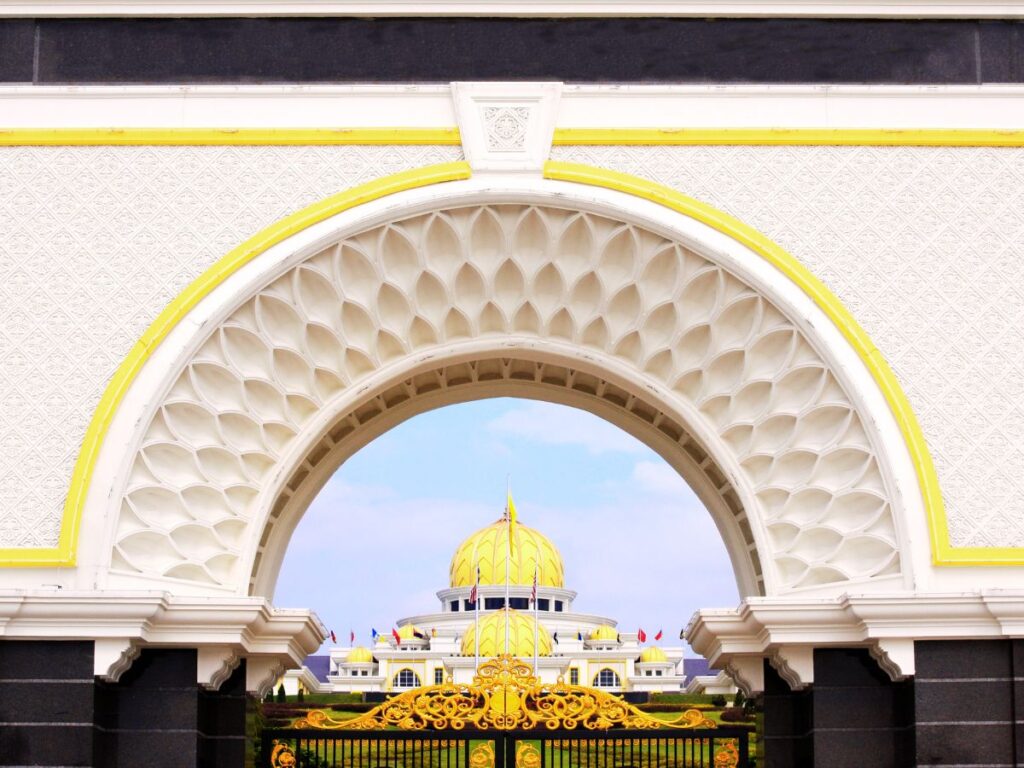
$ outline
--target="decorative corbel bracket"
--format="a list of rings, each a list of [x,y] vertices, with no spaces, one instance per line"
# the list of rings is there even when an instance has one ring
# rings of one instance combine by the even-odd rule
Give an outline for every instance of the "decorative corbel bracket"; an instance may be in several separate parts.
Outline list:
[[[279,658],[272,656],[248,656],[246,660],[246,690],[261,699],[270,691],[273,685],[284,673],[286,668]]]
[[[749,697],[762,692],[764,688],[764,659],[760,656],[733,656],[723,669],[733,679],[744,695]]]
[[[234,649],[224,646],[199,647],[197,657],[197,681],[203,688],[213,691],[218,690],[240,664],[241,658]]]
[[[769,656],[769,661],[772,666],[793,690],[800,690],[814,683],[814,673],[813,646],[786,646],[774,647]]]
[[[870,654],[892,681],[896,682],[904,680],[915,674],[915,657],[914,640],[910,638],[884,638],[875,641],[869,648]]]
[[[119,681],[124,672],[128,670],[133,662],[140,654],[141,650],[137,643],[128,638],[103,638],[94,640],[94,675],[100,678],[106,682],[115,683]]]

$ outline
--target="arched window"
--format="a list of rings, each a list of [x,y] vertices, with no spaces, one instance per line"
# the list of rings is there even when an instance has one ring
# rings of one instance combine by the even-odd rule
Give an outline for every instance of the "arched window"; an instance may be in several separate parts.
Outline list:
[[[620,678],[613,670],[606,668],[600,671],[594,678],[593,683],[595,687],[620,687]]]
[[[393,684],[395,688],[410,688],[419,687],[421,684],[419,677],[411,670],[406,668],[399,671],[393,678]]]

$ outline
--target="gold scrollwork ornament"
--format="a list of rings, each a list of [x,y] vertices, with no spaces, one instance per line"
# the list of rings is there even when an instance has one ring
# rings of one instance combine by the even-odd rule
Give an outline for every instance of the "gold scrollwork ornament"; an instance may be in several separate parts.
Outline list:
[[[272,742],[271,763],[272,768],[294,768],[297,764],[296,758],[294,753],[290,747],[275,740]]]

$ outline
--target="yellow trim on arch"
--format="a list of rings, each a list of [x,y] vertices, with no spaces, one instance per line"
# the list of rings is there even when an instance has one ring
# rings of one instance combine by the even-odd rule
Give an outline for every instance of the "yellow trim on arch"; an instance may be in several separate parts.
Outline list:
[[[0,566],[44,567],[49,566],[71,566],[75,564],[78,533],[92,474],[105,436],[117,408],[134,379],[154,350],[189,311],[229,276],[277,243],[327,218],[365,203],[402,191],[444,182],[469,178],[471,174],[468,163],[459,161],[415,169],[384,177],[336,194],[296,212],[261,231],[232,250],[199,276],[161,312],[128,353],[106,387],[86,432],[73,472],[62,518],[58,546],[54,548],[0,548]]]
[[[461,145],[461,138],[458,128],[404,128],[383,127],[377,128],[302,129],[298,128],[266,129],[240,128],[73,128],[69,129],[17,128],[0,129],[0,146],[143,146],[312,145]]]
[[[699,145],[748,145],[769,146],[782,145],[805,146],[909,146],[1014,147],[1024,146],[1024,130],[926,129],[827,129],[719,128],[683,129],[661,128],[633,129],[607,128],[563,128],[555,130],[553,140],[554,145],[676,146]]]
[[[1020,564],[1024,550],[1008,548],[1000,550],[955,548],[950,545],[947,520],[937,474],[923,433],[907,397],[887,362],[864,330],[836,296],[798,260],[758,231],[726,213],[665,186],[630,175],[576,163],[549,161],[544,165],[544,177],[551,179],[593,185],[618,191],[655,202],[699,221],[742,243],[772,264],[807,293],[834,323],[862,359],[883,392],[904,437],[916,471],[930,528],[933,562],[938,565],[962,564],[972,565]]]

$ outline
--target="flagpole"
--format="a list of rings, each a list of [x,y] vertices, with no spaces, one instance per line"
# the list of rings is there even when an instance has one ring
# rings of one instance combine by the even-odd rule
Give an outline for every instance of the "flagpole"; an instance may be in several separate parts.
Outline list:
[[[539,567],[535,565],[535,574],[533,586],[534,618],[535,618],[534,635],[534,674],[539,676],[538,664],[539,652],[539,631],[538,588]]]
[[[505,514],[507,526],[508,540],[508,549],[506,555],[505,582],[505,597],[504,601],[505,617],[505,654],[509,653],[510,643],[510,565],[512,549],[511,511],[509,506],[510,502],[510,476],[507,476],[507,483],[506,506]]]
[[[477,562],[476,569],[476,583],[474,605],[474,611],[475,615],[474,620],[475,656],[475,668],[478,672],[480,666],[479,659],[480,636],[479,635],[479,607],[481,599],[479,591],[479,582],[480,574],[479,565]]]

